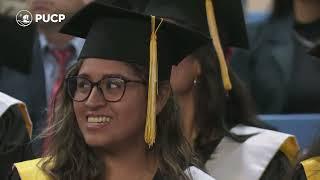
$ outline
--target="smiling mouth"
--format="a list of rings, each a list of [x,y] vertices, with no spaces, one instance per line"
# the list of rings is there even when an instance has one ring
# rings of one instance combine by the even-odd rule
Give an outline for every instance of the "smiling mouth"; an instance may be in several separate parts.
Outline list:
[[[111,117],[101,116],[97,116],[99,117],[88,117],[87,120],[88,123],[100,123],[98,124],[110,123],[112,119]]]

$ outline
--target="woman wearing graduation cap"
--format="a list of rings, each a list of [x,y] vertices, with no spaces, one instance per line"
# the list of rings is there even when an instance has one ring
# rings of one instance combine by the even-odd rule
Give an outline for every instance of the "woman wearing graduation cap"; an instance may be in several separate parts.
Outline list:
[[[298,147],[293,136],[264,129],[265,125],[257,120],[254,111],[249,108],[250,102],[249,97],[238,78],[228,69],[224,52],[226,46],[235,46],[244,48],[248,46],[241,2],[240,0],[205,0],[201,1],[177,0],[159,0],[156,6],[160,7],[150,13],[158,16],[174,18],[175,21],[203,32],[212,38],[212,45],[205,45],[195,51],[172,69],[171,85],[178,102],[181,111],[180,115],[183,122],[184,133],[200,156],[203,164],[216,179],[236,180],[281,179],[291,167],[289,160],[294,161],[298,151]],[[161,6],[165,1],[167,5]]]
[[[69,70],[64,84],[59,91],[59,95],[63,100],[56,104],[52,120],[53,124],[47,132],[51,132],[48,150],[44,158],[15,164],[16,170],[11,179],[20,179],[24,180],[37,179],[133,179],[141,180],[146,179],[191,179],[212,180],[213,178],[194,167],[193,155],[180,130],[179,122],[175,115],[175,107],[171,97],[169,79],[172,64],[176,64],[186,55],[209,40],[206,37],[157,17],[141,14],[112,6],[103,2],[96,1],[90,4],[80,11],[63,27],[62,32],[79,37],[86,38],[78,63]]]

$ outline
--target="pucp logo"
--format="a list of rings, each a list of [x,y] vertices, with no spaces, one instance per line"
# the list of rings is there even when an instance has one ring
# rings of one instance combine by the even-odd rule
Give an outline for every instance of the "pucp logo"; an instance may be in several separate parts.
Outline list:
[[[45,23],[50,23],[48,22],[57,23],[61,23],[64,19],[65,21],[65,15],[63,14],[35,14],[35,18],[34,20],[35,22],[39,22],[41,21]],[[22,10],[18,12],[16,16],[16,21],[18,24],[19,25],[23,27],[29,26],[31,24],[33,19],[32,15],[29,11],[25,10]]]
[[[32,15],[29,11],[25,10],[20,10],[17,14],[16,16],[16,20],[17,24],[23,27],[29,26],[32,22]]]
[[[42,22],[47,23],[51,22],[55,23],[59,22],[60,24],[64,19],[65,21],[65,15],[63,14],[35,14],[35,22],[44,21]]]

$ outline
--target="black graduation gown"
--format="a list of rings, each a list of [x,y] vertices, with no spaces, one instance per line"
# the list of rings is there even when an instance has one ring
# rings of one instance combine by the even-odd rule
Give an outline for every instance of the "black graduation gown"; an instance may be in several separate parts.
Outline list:
[[[10,172],[11,172],[13,163],[28,160],[34,158],[31,147],[29,143],[30,139],[23,119],[17,106],[11,106],[0,118],[0,168],[0,177],[7,177]]]
[[[300,165],[298,169],[296,169],[293,175],[292,180],[307,180],[307,179],[304,169],[302,165]]]

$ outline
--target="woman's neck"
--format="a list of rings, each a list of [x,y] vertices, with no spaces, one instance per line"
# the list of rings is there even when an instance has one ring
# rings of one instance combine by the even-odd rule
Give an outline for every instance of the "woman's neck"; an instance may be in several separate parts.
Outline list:
[[[194,89],[191,90],[191,91],[182,95],[176,95],[178,104],[180,109],[179,114],[181,119],[182,127],[183,132],[185,137],[186,137],[190,144],[193,144],[193,141],[196,133],[195,114],[195,106]]]
[[[320,18],[320,1],[318,0],[294,0],[294,13],[296,21],[300,23],[304,23],[306,24],[315,21]]]
[[[125,179],[140,180],[151,180],[154,176],[157,170],[158,166],[156,162],[156,158],[154,157],[152,152],[146,152],[145,147],[145,143],[142,147],[138,145],[125,148],[123,151],[119,151],[114,153],[106,152],[99,152],[100,157],[104,159],[106,171],[106,179],[111,180]]]

